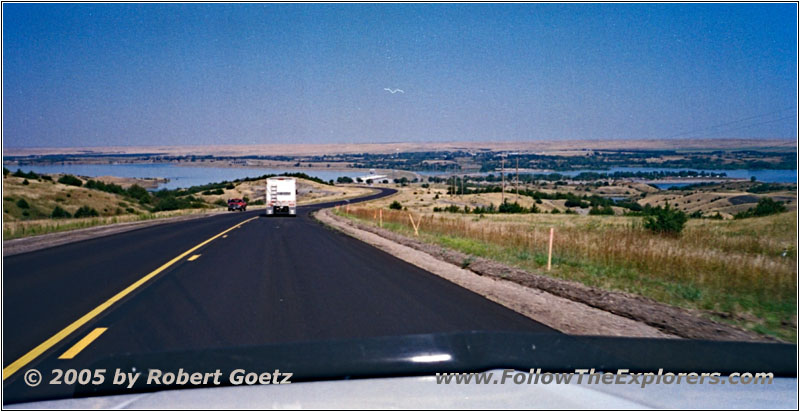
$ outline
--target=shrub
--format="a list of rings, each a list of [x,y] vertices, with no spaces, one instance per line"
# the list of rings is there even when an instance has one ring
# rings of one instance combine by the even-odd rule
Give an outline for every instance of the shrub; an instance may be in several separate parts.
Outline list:
[[[228,183],[230,184],[227,184],[225,188],[231,190],[229,189],[234,189],[235,187],[236,186],[232,183]]]
[[[16,203],[17,206],[21,209],[27,209],[30,207],[26,200],[22,199],[19,199]]]
[[[95,217],[99,216],[99,214],[97,210],[88,206],[82,206],[75,212],[74,217],[77,218],[91,217]]]
[[[746,211],[738,213],[734,216],[736,219],[765,216],[784,212],[786,209],[783,202],[776,201],[770,198],[766,197],[760,199],[755,208],[751,208]]]
[[[59,206],[56,206],[52,212],[51,214],[51,218],[59,219],[64,218],[70,218],[71,214]]]
[[[134,184],[127,189],[127,195],[132,198],[137,200],[141,204],[150,203],[150,193],[144,188],[138,185]]]
[[[568,198],[565,203],[565,207],[569,208],[576,207],[585,208],[589,206],[589,204],[578,199],[572,198]]]
[[[113,183],[106,183],[102,181],[90,180],[85,183],[84,187],[88,188],[116,194],[124,194],[126,193],[125,189],[121,186]]]
[[[390,210],[391,209],[396,210],[400,210],[402,209],[402,205],[396,200],[389,205]]]
[[[65,174],[58,179],[58,183],[75,186],[79,187],[82,186],[82,181],[73,175]]]
[[[660,233],[676,235],[680,233],[688,219],[688,216],[683,212],[677,209],[670,208],[667,204],[665,207],[661,207],[651,208],[644,220],[644,227],[656,233]]]
[[[39,179],[39,175],[32,171],[26,172],[28,173],[21,171],[23,170],[19,169],[17,171],[12,174],[12,176],[16,177],[20,177],[28,179]]]
[[[22,183],[24,185],[28,185],[30,184],[28,180],[26,179],[24,179]]]
[[[185,209],[193,207],[192,202],[188,199],[181,198],[177,198],[171,195],[159,197],[151,210],[154,212],[161,211],[168,211],[172,210]]]
[[[610,206],[605,206],[601,208],[597,206],[594,206],[590,209],[589,214],[592,215],[613,215],[615,214],[613,208]]]
[[[515,201],[514,203],[509,203],[508,201],[504,201],[498,208],[498,213],[525,213],[526,209],[520,205]]]

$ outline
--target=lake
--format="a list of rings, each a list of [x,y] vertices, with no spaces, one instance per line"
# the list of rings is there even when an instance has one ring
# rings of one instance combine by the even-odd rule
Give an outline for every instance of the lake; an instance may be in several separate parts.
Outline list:
[[[256,177],[268,174],[276,174],[300,172],[327,181],[336,179],[343,176],[353,177],[367,175],[369,170],[359,171],[342,171],[311,169],[277,169],[255,168],[187,167],[166,163],[154,164],[86,164],[5,166],[14,172],[19,168],[26,172],[31,170],[37,173],[63,173],[90,177],[105,176],[111,176],[137,178],[168,178],[169,182],[159,185],[158,189],[171,189],[184,188],[216,182],[227,181],[249,177]]]
[[[797,183],[797,170],[749,170],[745,169],[723,170],[710,169],[662,168],[632,167],[615,167],[608,170],[585,170],[565,172],[555,172],[568,176],[574,176],[580,173],[585,172],[607,173],[622,172],[673,172],[685,170],[689,171],[713,173],[726,173],[727,177],[745,179],[749,179],[754,175],[759,182],[776,183]],[[678,186],[676,183],[671,186]]]
[[[312,169],[308,168],[301,169],[238,168],[179,166],[169,163],[157,163],[155,164],[86,164],[5,166],[14,171],[19,168],[26,172],[30,170],[39,173],[65,173],[90,177],[107,176],[150,178],[166,178],[170,181],[160,185],[159,189],[163,188],[172,189],[206,184],[225,180],[229,181],[249,177],[255,177],[267,174],[276,174],[300,172],[319,178],[325,181],[335,180],[339,177],[347,176],[352,178],[369,174],[368,170],[349,171]],[[747,170],[677,169],[634,167],[615,167],[608,170],[586,170],[562,172],[541,171],[542,174],[557,173],[567,176],[574,176],[582,172],[612,173],[617,171],[624,172],[645,172],[689,170],[722,173],[726,173],[728,177],[748,179],[754,175],[760,182],[777,183],[797,183],[797,170]],[[444,172],[415,172],[424,175],[443,175]],[[680,184],[670,183],[664,187],[680,186]],[[513,174],[512,169],[507,169],[507,173]],[[484,176],[490,173],[479,173]]]

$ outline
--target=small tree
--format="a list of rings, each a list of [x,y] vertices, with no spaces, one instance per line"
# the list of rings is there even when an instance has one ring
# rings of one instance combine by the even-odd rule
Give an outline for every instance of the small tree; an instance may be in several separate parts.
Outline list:
[[[402,210],[402,205],[396,200],[389,205],[390,210],[391,209],[396,210]]]
[[[58,179],[58,182],[63,184],[75,186],[79,187],[82,186],[82,181],[76,177],[72,175],[67,174],[62,176]]]
[[[71,214],[59,206],[56,206],[51,214],[51,218],[58,219],[66,218],[70,218]]]
[[[88,206],[82,206],[75,212],[74,217],[77,218],[91,217],[95,217],[99,216],[99,213],[95,209]]]
[[[17,206],[21,209],[27,209],[30,207],[26,200],[22,199],[19,199],[16,203]]]
[[[664,207],[651,208],[644,221],[644,227],[656,233],[661,233],[675,235],[680,233],[689,217],[683,212],[677,209],[671,208],[668,204]]]
[[[504,201],[498,208],[498,213],[524,213],[526,212],[525,208],[520,205],[515,201],[514,203],[509,203],[508,201]]]

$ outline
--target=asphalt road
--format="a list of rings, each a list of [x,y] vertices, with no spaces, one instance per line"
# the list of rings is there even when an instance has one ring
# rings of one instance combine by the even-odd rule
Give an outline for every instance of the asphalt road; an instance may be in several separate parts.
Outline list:
[[[151,227],[3,258],[3,346],[4,388],[7,394],[23,389],[21,376],[30,368],[42,370],[77,367],[118,354],[143,353],[352,338],[479,330],[500,331],[553,331],[547,327],[370,246],[325,227],[308,216],[311,211],[333,204],[300,207],[296,218],[262,216],[263,210],[238,213]],[[97,328],[107,328],[71,359],[57,359]],[[371,197],[390,195],[389,189]]]

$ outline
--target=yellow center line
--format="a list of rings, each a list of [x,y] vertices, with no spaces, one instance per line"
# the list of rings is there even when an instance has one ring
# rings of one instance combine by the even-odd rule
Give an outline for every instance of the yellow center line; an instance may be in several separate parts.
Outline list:
[[[58,359],[72,359],[86,347],[107,330],[107,328],[96,328],[75,344],[60,356]]]
[[[195,246],[156,269],[132,284],[92,310],[57,333],[31,350],[21,357],[3,369],[3,380],[5,380],[26,365],[63,340],[78,329],[96,317],[117,302],[172,265],[208,243],[248,222],[258,218],[257,216],[246,220],[218,234]]]
[[[197,259],[201,256],[201,254],[197,254],[192,256],[187,259],[189,261],[193,261]]]

